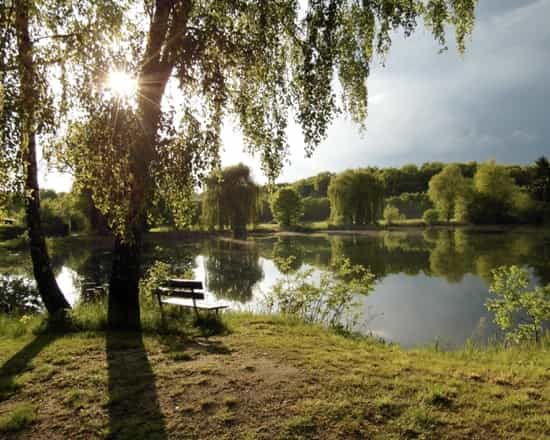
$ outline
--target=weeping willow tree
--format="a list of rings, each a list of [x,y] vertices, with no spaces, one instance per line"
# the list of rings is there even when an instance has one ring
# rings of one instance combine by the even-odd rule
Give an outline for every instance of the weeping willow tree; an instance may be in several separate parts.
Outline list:
[[[60,122],[69,110],[69,98],[65,66],[69,63],[78,63],[82,71],[107,41],[112,32],[116,32],[122,11],[118,4],[110,2],[43,0],[7,0],[0,3],[0,81],[1,85],[0,160],[0,194],[8,195],[16,193],[24,195],[27,227],[34,275],[43,304],[51,315],[70,307],[57,283],[53,272],[40,218],[40,206],[37,153],[41,149],[44,156],[48,155],[48,143],[62,127]]]
[[[188,221],[193,191],[205,176],[218,166],[222,124],[227,116],[232,116],[241,128],[247,150],[260,155],[265,173],[272,180],[279,174],[288,151],[286,128],[291,115],[302,128],[308,156],[325,136],[336,114],[345,112],[362,125],[367,115],[367,80],[375,55],[383,56],[390,50],[392,33],[401,30],[407,35],[412,34],[421,18],[441,44],[445,44],[445,26],[450,23],[455,27],[458,49],[463,51],[466,38],[473,28],[475,0],[378,0],[363,2],[352,0],[312,0],[305,4],[297,0],[266,1],[186,0],[149,0],[132,3],[127,23],[115,42],[103,51],[110,52],[110,64],[129,71],[137,80],[135,97],[105,100],[100,87],[104,55],[96,73],[77,82],[82,93],[80,111],[73,124],[66,144],[71,162],[83,185],[92,189],[95,203],[109,219],[116,236],[109,299],[109,322],[112,328],[139,328],[139,302],[138,289],[141,237],[147,211],[157,196],[170,203],[180,225]]]
[[[348,170],[332,178],[328,189],[328,193],[331,207],[331,220],[338,224],[359,225],[374,224],[380,216],[384,202],[384,186],[380,178],[374,171],[366,170]]]
[[[234,238],[246,238],[246,226],[255,222],[259,206],[260,188],[252,179],[250,168],[243,164],[239,164],[234,166],[223,168],[220,173],[216,173],[208,178],[206,184],[206,190],[203,195],[202,204],[203,221],[211,229],[217,227],[220,231],[227,227],[232,230]]]

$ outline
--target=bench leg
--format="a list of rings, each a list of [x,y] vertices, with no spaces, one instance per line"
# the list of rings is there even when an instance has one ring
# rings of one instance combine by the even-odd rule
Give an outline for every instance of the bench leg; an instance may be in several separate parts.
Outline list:
[[[197,319],[199,318],[199,314],[198,310],[196,306],[196,300],[193,296],[193,307],[195,314],[195,315]]]
[[[160,294],[158,297],[159,307],[161,315],[161,325],[164,329],[165,327],[165,321],[164,310],[161,299]]]

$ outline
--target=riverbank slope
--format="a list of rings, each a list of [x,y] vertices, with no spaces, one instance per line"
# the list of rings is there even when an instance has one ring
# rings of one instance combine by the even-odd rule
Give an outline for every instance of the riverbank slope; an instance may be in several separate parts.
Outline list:
[[[550,353],[548,349],[502,350],[467,349],[446,353],[426,349],[411,351],[369,340],[345,338],[323,329],[276,317],[241,315],[226,315],[231,333],[209,338],[197,337],[91,333],[79,333],[62,336],[40,336],[0,337],[0,438],[90,439],[95,438],[162,439],[166,438],[237,439],[438,438],[547,438],[550,434]]]

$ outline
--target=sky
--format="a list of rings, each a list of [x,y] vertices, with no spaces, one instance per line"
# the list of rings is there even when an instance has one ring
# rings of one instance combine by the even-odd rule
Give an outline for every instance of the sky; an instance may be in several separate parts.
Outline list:
[[[325,139],[310,158],[305,158],[300,128],[291,123],[287,133],[291,148],[290,163],[286,165],[278,182],[289,182],[325,171],[338,172],[350,168],[370,166],[400,166],[411,163],[419,165],[428,161],[446,162],[494,159],[498,162],[526,164],[543,155],[550,156],[550,121],[548,107],[550,100],[550,0],[480,0],[477,8],[475,28],[464,55],[460,56],[456,51],[453,34],[448,34],[448,50],[442,53],[430,33],[420,25],[412,37],[406,38],[396,34],[384,67],[377,61],[368,80],[369,96],[369,115],[366,122],[367,129],[363,132],[350,120],[341,118],[334,121]],[[243,162],[252,168],[256,180],[263,183],[265,179],[260,170],[259,160],[244,152],[242,139],[237,129],[228,122],[223,131],[224,149],[221,162],[224,166]],[[50,171],[42,164],[41,186],[67,192],[71,183],[70,176]]]

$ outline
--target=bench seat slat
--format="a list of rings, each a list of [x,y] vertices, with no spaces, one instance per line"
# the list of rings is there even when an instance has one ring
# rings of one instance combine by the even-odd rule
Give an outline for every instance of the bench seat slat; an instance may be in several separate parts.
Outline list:
[[[213,310],[227,308],[228,306],[223,304],[201,303],[196,303],[194,304],[192,299],[173,297],[163,298],[161,300],[162,303],[176,305],[186,307],[209,310]]]

